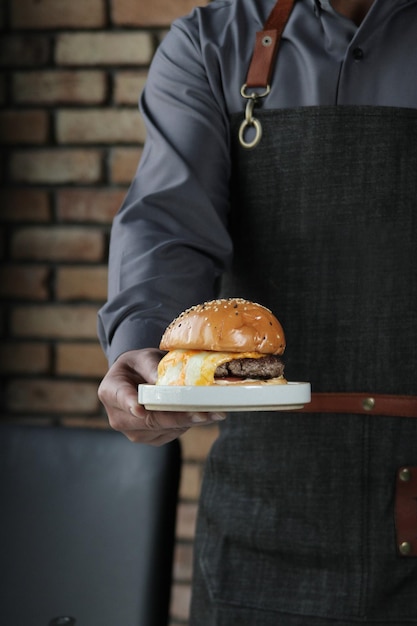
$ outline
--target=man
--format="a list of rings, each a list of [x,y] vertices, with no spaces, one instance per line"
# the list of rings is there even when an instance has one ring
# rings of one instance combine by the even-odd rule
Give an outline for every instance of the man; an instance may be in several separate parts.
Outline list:
[[[141,165],[113,228],[110,256],[109,300],[100,313],[100,335],[112,365],[98,392],[113,426],[134,441],[163,445],[194,425],[222,419],[221,431],[208,460],[199,511],[191,626],[308,626],[417,623],[417,524],[410,506],[401,508],[404,483],[413,498],[417,461],[417,390],[415,367],[417,359],[417,249],[415,245],[417,197],[417,80],[416,0],[297,0],[294,5],[282,0],[219,0],[175,23],[156,55],[141,103],[149,134]],[[311,381],[315,396],[309,413],[249,413],[224,419],[225,415],[149,412],[137,404],[137,383],[155,382],[159,339],[167,323],[187,306],[212,298],[222,277],[222,293],[256,300],[271,308],[283,324],[287,339],[287,379]],[[277,55],[271,54],[284,24]]]

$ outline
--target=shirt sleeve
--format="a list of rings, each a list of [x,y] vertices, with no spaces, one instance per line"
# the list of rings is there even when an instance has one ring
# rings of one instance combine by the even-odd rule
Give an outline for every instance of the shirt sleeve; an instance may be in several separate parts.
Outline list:
[[[197,32],[184,20],[175,23],[154,56],[146,86],[141,98],[140,107],[146,126],[147,138],[139,167],[124,202],[113,223],[110,241],[108,300],[99,312],[98,323],[99,338],[110,362],[127,350],[158,346],[161,335],[168,323],[185,308],[213,297],[218,279],[230,262],[232,247],[227,227],[229,196],[230,159],[228,117],[217,84],[218,66],[202,53]]]

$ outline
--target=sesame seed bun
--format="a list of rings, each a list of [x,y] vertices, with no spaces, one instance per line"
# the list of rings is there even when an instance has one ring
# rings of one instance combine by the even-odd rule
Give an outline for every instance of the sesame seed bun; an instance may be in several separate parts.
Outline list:
[[[283,329],[280,323],[270,310],[259,304],[240,298],[214,300],[200,304],[188,309],[179,315],[167,328],[160,342],[160,349],[167,351],[180,349],[185,350],[203,350],[223,352],[254,352],[262,354],[282,355],[285,349],[285,338]]]

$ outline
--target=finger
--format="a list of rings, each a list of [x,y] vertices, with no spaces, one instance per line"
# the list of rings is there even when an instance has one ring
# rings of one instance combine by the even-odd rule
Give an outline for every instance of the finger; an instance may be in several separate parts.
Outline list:
[[[143,429],[155,431],[161,431],[175,429],[188,428],[195,425],[206,424],[212,422],[214,417],[216,417],[216,421],[222,417],[209,413],[182,412],[172,411],[148,411],[142,405],[137,404],[134,410],[130,412],[129,421],[129,425],[134,429]]]
[[[133,429],[135,430],[122,431],[125,436],[131,441],[135,443],[144,443],[159,446],[170,442],[184,434],[190,427],[197,425],[204,425],[226,419],[226,414],[222,413],[184,413],[183,417],[188,421],[188,425],[162,429],[159,427],[158,416],[156,413],[149,412],[144,421],[144,427]],[[164,417],[166,417],[166,412],[161,412]],[[179,413],[173,413],[173,415],[179,416]]]
[[[191,421],[191,424],[195,426],[202,425],[209,423],[221,421],[225,420],[227,416],[226,413],[220,412],[192,412],[194,413],[189,413]]]
[[[103,404],[109,416],[114,412],[119,412],[135,415],[138,413],[142,416],[138,408],[138,401],[136,387],[129,382],[124,376],[109,377],[103,379],[99,387],[98,392],[99,399]]]
[[[225,414],[221,413],[200,413],[180,412],[158,411],[148,411],[142,406],[137,404],[134,412],[126,412],[120,409],[116,409],[108,413],[109,422],[113,429],[123,432],[138,432],[138,437],[145,437],[144,431],[163,434],[168,431],[173,430],[177,431],[187,429],[193,426],[199,426],[208,424],[225,419]]]
[[[156,446],[162,446],[176,439],[186,432],[188,428],[180,429],[167,430],[163,432],[151,431],[127,431],[122,433],[132,442],[137,443],[149,444]]]

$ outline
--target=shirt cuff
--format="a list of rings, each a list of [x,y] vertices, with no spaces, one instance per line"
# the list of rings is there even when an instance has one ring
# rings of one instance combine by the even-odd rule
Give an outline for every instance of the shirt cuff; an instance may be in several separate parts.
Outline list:
[[[131,320],[127,319],[118,326],[113,336],[107,352],[108,361],[110,366],[122,353],[132,350],[147,348],[158,348],[165,326],[162,326],[160,322],[151,320]]]

